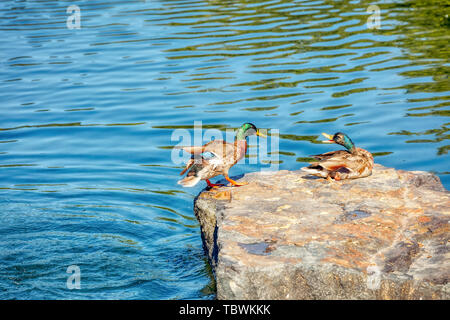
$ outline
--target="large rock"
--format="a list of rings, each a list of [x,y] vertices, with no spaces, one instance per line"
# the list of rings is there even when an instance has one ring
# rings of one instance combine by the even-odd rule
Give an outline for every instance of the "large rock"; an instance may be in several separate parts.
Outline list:
[[[450,276],[449,231],[450,203],[449,192],[444,189],[438,177],[430,173],[401,171],[376,165],[371,177],[360,179],[334,182],[307,176],[299,171],[260,172],[247,174],[241,181],[249,181],[248,185],[237,188],[223,187],[217,190],[201,192],[195,201],[195,213],[201,225],[204,246],[216,276],[218,299],[450,299],[450,288],[448,282]]]

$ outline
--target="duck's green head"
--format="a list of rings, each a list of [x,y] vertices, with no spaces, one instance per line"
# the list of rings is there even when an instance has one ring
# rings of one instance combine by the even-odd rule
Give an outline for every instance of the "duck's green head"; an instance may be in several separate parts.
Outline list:
[[[354,147],[355,148],[354,144],[350,138],[345,134],[341,132],[339,132],[334,134],[334,136],[325,133],[321,133],[329,140],[322,141],[325,143],[335,143],[343,146],[349,150],[349,151],[353,151]]]
[[[254,124],[250,123],[244,123],[238,130],[236,136],[237,140],[245,140],[246,137],[255,134],[261,137],[267,137],[259,131]]]

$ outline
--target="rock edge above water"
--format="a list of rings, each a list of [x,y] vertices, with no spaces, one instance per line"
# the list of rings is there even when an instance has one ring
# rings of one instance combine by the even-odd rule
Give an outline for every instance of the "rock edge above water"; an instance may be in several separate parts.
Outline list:
[[[308,176],[299,171],[258,172],[247,174],[239,181],[248,181],[248,185],[237,188],[223,187],[213,191],[202,191],[195,201],[194,210],[201,227],[204,248],[215,273],[218,299],[450,299],[450,258],[449,247],[450,197],[437,176],[427,172],[398,170],[375,165],[372,176],[362,179],[330,182]]]

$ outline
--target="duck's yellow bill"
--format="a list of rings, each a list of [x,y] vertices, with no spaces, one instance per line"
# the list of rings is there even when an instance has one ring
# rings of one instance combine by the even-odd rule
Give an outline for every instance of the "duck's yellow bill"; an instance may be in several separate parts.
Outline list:
[[[263,134],[259,131],[259,128],[256,132],[256,135],[261,137],[266,138],[267,136]]]
[[[329,140],[324,140],[321,142],[326,143],[335,143],[333,139],[333,136],[326,133],[322,133],[323,137],[324,136]]]

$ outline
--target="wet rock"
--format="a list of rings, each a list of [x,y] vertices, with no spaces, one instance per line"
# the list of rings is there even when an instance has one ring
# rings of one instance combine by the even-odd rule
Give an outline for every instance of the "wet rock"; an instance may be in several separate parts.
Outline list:
[[[247,174],[240,180],[250,182],[246,186],[235,188],[223,187],[213,191],[202,191],[196,199],[194,209],[201,226],[204,247],[216,276],[218,299],[450,299],[450,259],[449,246],[450,196],[435,175],[424,172],[409,172],[376,165],[371,177],[362,179],[332,182],[310,177],[299,171],[260,172]]]

